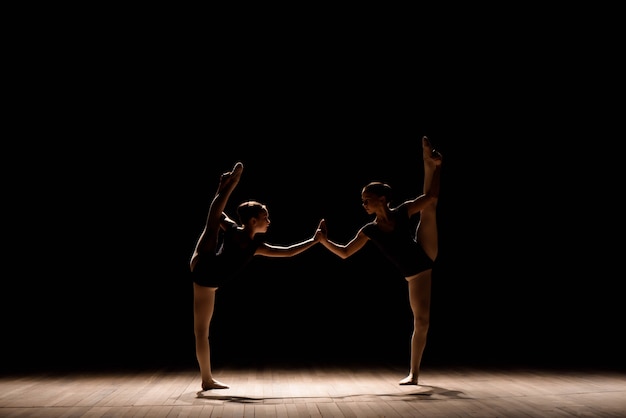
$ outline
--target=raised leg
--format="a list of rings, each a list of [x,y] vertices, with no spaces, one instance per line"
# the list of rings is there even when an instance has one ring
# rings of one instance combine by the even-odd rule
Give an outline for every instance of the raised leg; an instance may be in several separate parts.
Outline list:
[[[417,240],[422,246],[429,257],[434,260],[438,254],[438,235],[436,213],[438,199],[436,199],[421,211],[420,218],[417,229]],[[424,170],[424,179],[423,192],[431,194],[438,198],[439,194],[442,156],[433,148],[427,136],[422,138]]]
[[[217,245],[221,219],[225,208],[229,198],[240,179],[243,169],[243,164],[237,161],[232,171],[221,174],[218,189],[211,203],[205,226],[197,242],[191,261],[191,270],[195,267],[196,258],[199,253],[204,253],[215,252]]]

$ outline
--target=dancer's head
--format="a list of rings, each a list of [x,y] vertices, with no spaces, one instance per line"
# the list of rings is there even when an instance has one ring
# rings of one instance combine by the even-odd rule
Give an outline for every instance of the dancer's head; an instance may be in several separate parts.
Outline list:
[[[373,213],[381,205],[388,206],[392,199],[392,188],[386,183],[375,181],[364,186],[361,193],[362,204],[368,213]]]
[[[269,214],[267,206],[257,201],[247,201],[240,204],[237,209],[237,215],[242,226],[250,228],[259,228],[259,232],[265,232],[270,223],[269,218]]]

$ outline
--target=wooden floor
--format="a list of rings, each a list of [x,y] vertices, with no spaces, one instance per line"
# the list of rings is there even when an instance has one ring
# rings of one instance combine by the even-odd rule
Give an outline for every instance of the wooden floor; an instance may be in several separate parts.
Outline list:
[[[197,370],[151,370],[114,372],[25,374],[0,377],[0,417],[223,417],[551,417],[626,417],[626,373],[595,371],[563,371],[524,369],[437,368],[422,370],[421,386],[398,386],[397,381],[403,377],[405,370],[384,366],[366,369],[333,366],[329,367],[292,367],[226,368],[215,370],[216,378],[230,385],[229,389],[198,392],[200,383]]]

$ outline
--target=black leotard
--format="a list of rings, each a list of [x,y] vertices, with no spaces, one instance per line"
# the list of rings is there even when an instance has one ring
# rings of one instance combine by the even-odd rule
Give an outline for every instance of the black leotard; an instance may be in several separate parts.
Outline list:
[[[401,272],[404,277],[412,276],[433,267],[434,263],[416,240],[415,230],[410,221],[407,206],[401,205],[392,211],[392,215],[395,221],[395,226],[393,230],[388,232],[382,230],[373,222],[366,224],[362,229],[363,232]]]
[[[234,224],[223,232],[221,244],[215,253],[202,253],[198,255],[197,261],[192,273],[192,280],[199,285],[209,287],[220,287],[240,274],[252,259],[257,249],[262,243],[261,235],[256,235],[252,241],[248,241],[244,243],[240,242],[240,235],[236,234],[237,229],[237,225]]]

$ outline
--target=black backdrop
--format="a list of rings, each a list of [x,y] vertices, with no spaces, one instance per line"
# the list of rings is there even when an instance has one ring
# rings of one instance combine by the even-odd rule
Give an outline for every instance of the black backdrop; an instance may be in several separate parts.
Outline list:
[[[297,54],[290,67],[276,66],[272,56],[214,62],[209,76],[205,62],[186,55],[164,59],[174,49],[101,61],[94,56],[77,71],[60,65],[41,78],[29,77],[14,122],[22,128],[13,132],[13,147],[5,153],[5,270],[2,281],[3,371],[130,367],[194,367],[191,285],[186,267],[221,173],[242,160],[246,169],[227,210],[246,198],[266,202],[272,222],[267,241],[287,244],[310,236],[321,218],[326,218],[331,238],[345,243],[368,218],[360,205],[360,187],[374,179],[392,183],[398,202],[421,192],[420,136],[429,135],[445,157],[439,210],[440,254],[434,274],[431,327],[423,365],[480,364],[623,368],[621,271],[613,267],[622,256],[612,242],[618,229],[608,185],[619,177],[605,171],[607,157],[592,108],[557,85],[546,91],[536,82],[546,75],[534,72],[515,82],[492,78],[491,73],[441,72],[389,52],[374,64],[363,51],[314,62],[308,54]],[[232,364],[383,362],[408,366],[411,319],[404,280],[369,246],[348,260],[340,260],[319,246],[291,259],[255,259],[241,280],[220,290],[212,330],[213,365]]]
[[[244,174],[227,210],[232,214],[236,203],[249,198],[268,203],[272,224],[266,238],[271,242],[288,244],[310,236],[321,218],[326,218],[331,238],[345,243],[368,218],[360,205],[360,188],[374,178],[392,183],[400,201],[421,191],[420,134],[429,134],[442,150],[445,159],[439,211],[440,253],[434,275],[431,331],[423,364],[526,364],[619,367],[623,345],[617,331],[623,318],[617,276],[600,259],[597,237],[581,223],[563,219],[568,213],[544,190],[537,190],[540,175],[516,172],[525,164],[510,166],[513,156],[485,155],[476,135],[414,125],[389,135],[360,126],[358,134],[306,140],[251,132],[245,140],[207,132],[203,140],[188,141],[173,135],[157,145],[110,144],[97,155],[81,156],[38,178],[21,213],[8,221],[6,226],[17,233],[4,282],[5,368],[14,369],[175,366],[194,365],[191,294],[187,263],[221,173],[240,160],[245,164]],[[291,259],[255,259],[241,279],[220,290],[212,331],[215,364],[233,363],[386,362],[405,364],[408,360],[411,319],[404,280],[371,246],[347,260],[340,260],[320,246]],[[532,153],[519,143],[519,153],[525,158]]]

